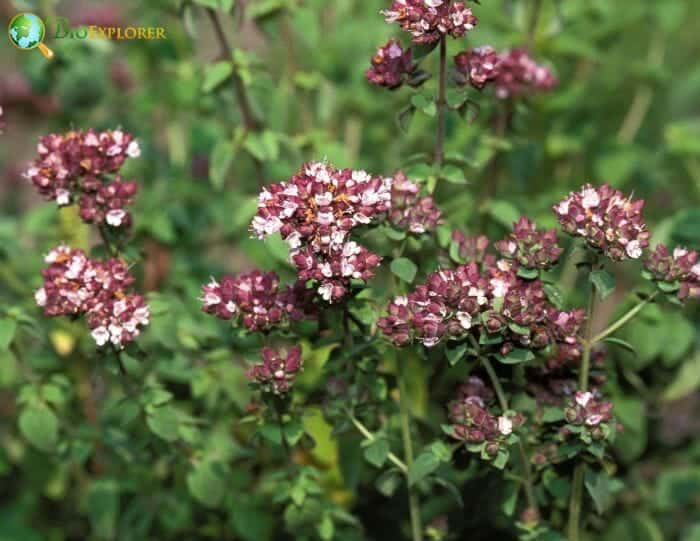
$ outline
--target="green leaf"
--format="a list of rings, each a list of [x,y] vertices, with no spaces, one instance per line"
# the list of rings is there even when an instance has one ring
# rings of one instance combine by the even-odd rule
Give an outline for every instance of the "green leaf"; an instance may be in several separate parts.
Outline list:
[[[430,450],[420,454],[416,459],[409,470],[409,484],[414,485],[436,470],[440,464],[440,459]]]
[[[494,467],[501,470],[504,469],[507,464],[510,455],[508,451],[503,449],[500,449],[492,463]]]
[[[432,117],[436,115],[437,109],[433,96],[425,93],[415,93],[411,98],[411,103],[414,107],[423,111],[427,115]]]
[[[413,55],[413,60],[417,62],[432,52],[438,45],[439,41],[435,41],[434,43],[413,45],[411,48]]]
[[[222,465],[211,461],[201,461],[187,474],[186,483],[189,491],[196,500],[207,507],[217,507],[222,500],[226,490],[226,480],[225,471]]]
[[[636,351],[633,345],[626,341],[615,337],[607,337],[602,341],[609,343],[617,345],[630,352],[636,356]]]
[[[390,266],[391,272],[405,282],[412,283],[417,273],[417,267],[409,258],[401,257],[393,260]]]
[[[148,425],[152,432],[164,440],[169,441],[174,441],[178,439],[179,435],[179,416],[177,410],[171,406],[166,405],[158,407],[151,408],[146,420]]]
[[[219,9],[225,12],[230,12],[234,4],[234,0],[193,0],[194,3],[200,5],[214,9]]]
[[[503,492],[503,498],[501,502],[501,508],[503,512],[506,516],[512,516],[515,511],[517,505],[518,497],[520,486],[518,483],[508,483],[505,490]]]
[[[229,61],[221,61],[210,65],[205,68],[204,80],[202,88],[203,92],[208,93],[212,91],[227,80],[233,73],[233,64]]]
[[[276,133],[269,131],[265,131],[260,133],[249,133],[246,137],[244,144],[244,148],[253,156],[260,161],[274,161],[278,159],[279,155],[279,139]]]
[[[663,401],[673,401],[684,397],[690,394],[700,387],[700,350],[682,363],[673,381],[667,386],[662,395]]]
[[[100,540],[109,540],[116,539],[117,531],[117,519],[119,515],[119,485],[115,480],[107,479],[97,479],[91,483],[86,496],[86,502],[88,515],[93,531]]]
[[[0,351],[4,351],[7,350],[12,342],[16,332],[17,326],[17,321],[12,318],[0,318]]]
[[[597,291],[601,299],[607,298],[615,289],[615,279],[613,275],[604,270],[597,270],[590,273],[589,278]]]
[[[696,466],[690,466],[686,467],[673,467],[659,473],[655,485],[655,490],[652,497],[655,504],[661,511],[668,511],[680,509],[692,503],[700,492],[700,467]]]
[[[586,473],[585,478],[585,486],[594,503],[597,512],[600,516],[609,508],[612,502],[612,496],[609,476],[604,471],[598,472],[594,472],[589,468]]]
[[[292,446],[296,445],[301,438],[305,434],[304,428],[301,422],[297,419],[293,419],[285,424],[283,428],[285,440]]]
[[[364,449],[364,457],[368,462],[376,467],[381,467],[386,462],[388,454],[390,450],[388,442],[385,438],[378,438],[369,443]]]
[[[621,461],[625,463],[630,463],[637,459],[644,451],[647,445],[647,416],[645,413],[644,405],[640,400],[630,397],[619,396],[614,398],[614,409],[616,418],[623,425],[624,430],[616,435],[614,446]]]
[[[459,344],[453,348],[447,347],[445,350],[450,366],[454,366],[456,364],[465,356],[467,348],[467,344]]]
[[[463,169],[460,168],[453,165],[445,165],[440,171],[440,177],[453,184],[463,185],[468,183],[464,173]]]
[[[512,203],[504,200],[492,200],[488,205],[487,211],[493,219],[507,229],[511,228],[513,223],[517,222],[520,216],[520,213]]]
[[[685,357],[686,352],[691,348],[695,339],[695,328],[680,312],[672,312],[665,315],[664,322],[663,343],[663,347],[661,351],[662,360],[666,366],[673,366]]]
[[[530,360],[534,359],[534,354],[530,351],[526,349],[519,348],[515,348],[505,356],[500,354],[496,355],[498,361],[504,364],[518,364],[530,361]]]
[[[539,277],[539,269],[532,269],[524,267],[519,267],[517,271],[517,275],[525,279],[530,280],[535,279]]]
[[[542,286],[548,299],[556,308],[561,309],[564,304],[564,298],[562,293],[560,289],[556,286],[552,284],[546,283]]]
[[[402,482],[403,476],[397,469],[390,469],[379,476],[375,482],[375,486],[380,493],[387,497],[391,497]]]
[[[233,160],[234,154],[233,143],[223,140],[216,143],[211,153],[210,162],[209,176],[211,184],[217,191],[223,188],[228,171]]]
[[[50,452],[55,449],[58,439],[58,420],[52,410],[46,406],[42,405],[35,405],[24,408],[21,413],[18,420],[20,432],[33,446],[42,451],[46,452]]]
[[[646,541],[664,541],[664,536],[659,527],[650,515],[642,512],[634,512],[632,513],[623,515],[615,519],[603,535],[603,541],[618,541],[623,540]]]

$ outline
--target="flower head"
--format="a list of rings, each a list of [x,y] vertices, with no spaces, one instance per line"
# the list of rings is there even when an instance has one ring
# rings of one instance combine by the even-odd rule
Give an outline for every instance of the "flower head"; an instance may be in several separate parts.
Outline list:
[[[676,247],[672,252],[662,244],[658,244],[645,261],[644,265],[654,281],[665,282],[664,291],[676,293],[680,301],[689,298],[700,298],[700,265],[698,252],[681,247]]]
[[[573,425],[584,425],[589,428],[596,427],[612,420],[612,414],[613,406],[612,402],[603,400],[590,392],[577,391],[572,398],[569,403],[565,414],[567,422]]]
[[[460,76],[460,83],[468,83],[480,90],[491,83],[495,88],[496,96],[501,99],[513,98],[544,91],[550,90],[556,86],[558,81],[550,69],[536,63],[525,49],[519,48],[504,51],[497,53],[491,46],[483,46],[478,48],[464,51],[455,56],[455,65],[457,72]]]
[[[502,52],[499,56],[498,75],[494,81],[497,97],[503,99],[554,89],[558,83],[557,79],[549,68],[536,63],[525,49],[518,48]]]
[[[119,259],[111,259],[105,262],[89,259],[83,251],[65,246],[59,246],[48,253],[44,260],[48,266],[42,272],[45,285],[35,292],[35,300],[47,316],[77,316],[85,314],[93,336],[99,347],[109,342],[118,347],[122,347],[140,334],[140,329],[149,323],[150,313],[143,297],[129,292],[129,287],[135,282],[125,262]]]
[[[471,376],[467,382],[459,387],[456,399],[448,404],[448,414],[450,423],[450,433],[453,438],[472,444],[487,443],[487,454],[492,456],[497,453],[499,445],[505,443],[505,439],[518,427],[526,421],[522,415],[504,412],[499,416],[491,412],[491,403],[493,399],[493,391],[484,384],[483,380],[476,376]]]
[[[452,244],[455,245],[456,254],[460,260],[467,262],[471,262],[482,263],[492,256],[487,256],[487,250],[490,243],[489,239],[483,235],[472,237],[466,236],[461,230],[453,230],[451,238]]]
[[[412,53],[411,49],[403,49],[400,43],[392,39],[383,46],[378,48],[376,53],[371,60],[371,66],[366,72],[366,77],[369,82],[375,85],[395,89],[401,86],[409,75],[415,71],[416,67],[412,60]]]
[[[524,267],[536,269],[547,269],[556,264],[563,250],[557,243],[557,235],[554,229],[544,232],[538,231],[536,225],[522,215],[518,222],[513,224],[513,232],[505,239],[496,243],[495,247],[503,257],[515,260]]]
[[[474,87],[478,89],[483,89],[487,83],[496,79],[499,74],[500,55],[490,46],[482,46],[471,50],[463,51],[456,55],[454,59],[457,71],[460,74],[465,78],[465,82],[469,82]]]
[[[415,43],[434,43],[446,35],[456,38],[461,37],[476,26],[477,20],[470,9],[465,6],[465,2],[459,1],[437,0],[394,0],[390,8],[381,12],[384,16],[387,23],[398,23],[401,29],[410,33]]]
[[[118,176],[113,180],[107,176],[118,173],[127,158],[140,156],[140,148],[133,136],[120,130],[99,132],[88,130],[84,131],[72,131],[65,134],[52,134],[42,137],[38,145],[38,157],[24,173],[25,178],[32,182],[40,194],[63,207],[79,200],[81,217],[88,223],[105,223],[114,227],[130,225],[130,214],[123,208],[132,202],[132,198],[137,189],[134,182],[122,182]]]
[[[212,279],[210,283],[204,285],[201,299],[203,311],[225,320],[236,318],[250,331],[266,331],[274,327],[311,316],[311,307],[308,291],[301,282],[280,291],[279,279],[276,273],[256,270],[234,277],[225,275],[220,282]]]
[[[389,215],[389,221],[396,227],[416,234],[420,234],[434,230],[441,221],[442,213],[431,196],[420,196],[420,185],[409,180],[402,171],[398,171],[393,177],[391,196],[391,209]]]
[[[269,347],[263,348],[261,352],[262,362],[255,365],[248,370],[247,375],[249,379],[263,390],[269,392],[279,395],[285,394],[291,389],[296,375],[300,372],[303,367],[303,361],[300,346],[293,346],[286,353]]]
[[[372,176],[365,172],[347,169],[339,170],[320,162],[314,162],[306,165],[288,181],[269,186],[260,194],[257,214],[251,225],[254,235],[261,239],[278,232],[290,247],[290,258],[297,268],[300,279],[317,281],[317,291],[324,300],[331,302],[339,300],[349,292],[351,279],[368,281],[373,275],[373,268],[380,264],[381,258],[350,239],[350,233],[354,228],[371,223],[373,219],[387,212],[391,205],[391,179]]]
[[[613,260],[639,259],[643,251],[649,244],[650,235],[642,215],[644,200],[634,200],[606,184],[596,188],[587,184],[577,192],[573,192],[554,207],[554,211],[563,230],[568,234],[584,238],[588,245],[602,252]]]

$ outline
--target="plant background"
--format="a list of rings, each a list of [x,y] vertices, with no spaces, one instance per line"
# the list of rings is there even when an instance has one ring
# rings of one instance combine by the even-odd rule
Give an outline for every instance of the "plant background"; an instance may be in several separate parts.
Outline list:
[[[281,243],[251,241],[247,228],[254,211],[259,184],[289,177],[304,160],[326,158],[335,165],[389,174],[401,166],[420,181],[426,174],[419,154],[431,151],[435,119],[419,111],[406,126],[396,116],[409,101],[409,91],[386,92],[368,85],[363,74],[376,47],[392,37],[408,40],[377,13],[389,3],[378,0],[238,0],[231,16],[221,17],[262,129],[246,132],[230,84],[221,82],[218,43],[201,5],[172,0],[141,2],[2,2],[0,12],[5,21],[20,9],[66,16],[74,23],[164,26],[167,41],[111,42],[46,39],[58,58],[49,64],[38,52],[21,53],[0,39],[0,100],[6,123],[0,146],[0,540],[147,539],[289,539],[289,517],[282,521],[274,496],[281,450],[251,437],[253,428],[244,423],[251,397],[244,375],[246,361],[256,358],[258,342],[201,313],[197,299],[207,278],[259,266],[292,278]],[[685,0],[484,0],[475,10],[480,24],[465,40],[449,42],[450,57],[465,47],[489,43],[499,48],[529,43],[535,58],[552,64],[561,82],[557,90],[518,106],[512,130],[504,137],[493,136],[494,98],[470,91],[480,108],[475,120],[449,116],[446,149],[457,168],[454,182],[441,183],[435,195],[450,225],[499,238],[522,212],[547,228],[555,225],[551,205],[584,182],[607,183],[644,199],[655,240],[700,249],[700,48],[697,11]],[[135,242],[143,258],[136,270],[154,311],[153,323],[139,341],[150,357],[129,369],[141,391],[123,388],[112,365],[97,356],[82,324],[43,318],[31,295],[41,282],[42,254],[61,241],[85,248],[95,242],[73,212],[42,202],[20,176],[40,134],[77,128],[120,126],[134,134],[143,148],[142,158],[128,162],[126,176],[141,182],[135,209]],[[609,388],[625,433],[616,441],[617,477],[606,518],[592,518],[604,540],[700,540],[700,365],[697,302],[681,312],[650,307],[620,334],[638,349],[609,351]],[[332,437],[321,413],[322,367],[339,343],[310,336],[303,343],[307,367],[294,400],[313,404],[305,409],[304,427],[318,445],[294,452],[295,463],[312,466],[319,477],[321,506],[304,518],[316,528],[309,538],[379,539],[403,525],[404,495],[385,498],[372,487],[378,472],[362,460],[359,435]],[[500,511],[504,496],[498,475],[476,478],[459,462],[455,468],[465,506],[461,511],[443,491],[424,499],[427,517],[447,516],[454,539],[509,539],[508,520]],[[430,385],[439,363],[407,357],[416,411],[425,423],[439,426],[448,392]],[[17,426],[27,388],[39,392],[56,413],[57,425],[46,427],[43,449],[29,443]],[[633,263],[617,275],[618,290],[600,306],[596,323],[602,328],[639,278]],[[564,268],[567,303],[580,304],[576,273]],[[341,526],[343,509],[359,518],[365,530]],[[153,403],[166,408],[161,420],[143,412]],[[434,261],[419,259],[421,275],[434,269]],[[562,488],[552,479],[551,492]]]

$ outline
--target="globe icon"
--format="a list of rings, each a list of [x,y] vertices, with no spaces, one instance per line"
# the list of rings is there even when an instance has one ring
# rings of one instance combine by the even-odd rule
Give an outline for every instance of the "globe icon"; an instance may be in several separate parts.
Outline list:
[[[45,26],[43,22],[37,15],[30,13],[20,13],[11,20],[8,31],[11,42],[20,49],[27,50],[34,49],[43,41],[45,33]]]

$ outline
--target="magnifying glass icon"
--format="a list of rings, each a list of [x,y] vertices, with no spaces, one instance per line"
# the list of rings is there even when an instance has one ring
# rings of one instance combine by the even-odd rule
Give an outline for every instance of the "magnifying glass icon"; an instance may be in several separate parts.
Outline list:
[[[8,36],[12,44],[20,50],[30,50],[38,48],[47,59],[53,58],[54,52],[43,43],[46,31],[45,25],[42,19],[33,13],[19,13],[12,18],[8,27]]]

